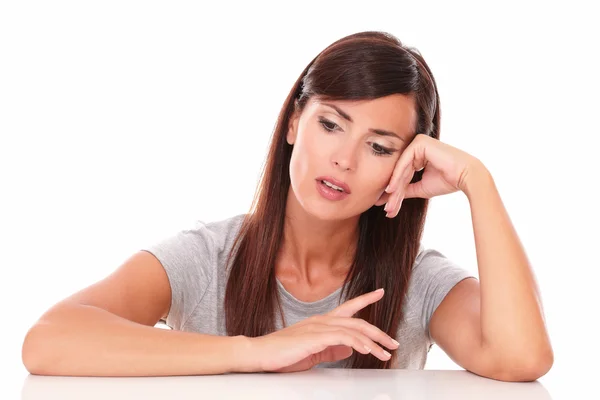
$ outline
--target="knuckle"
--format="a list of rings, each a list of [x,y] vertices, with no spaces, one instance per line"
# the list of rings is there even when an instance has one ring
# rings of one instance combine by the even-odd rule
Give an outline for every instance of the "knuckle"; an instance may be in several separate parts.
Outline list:
[[[315,315],[311,317],[312,321],[316,323],[323,323],[325,318],[324,316],[319,314],[320,315]]]
[[[353,335],[348,329],[340,328],[335,331],[339,336],[352,340],[357,336],[355,335]]]
[[[379,329],[379,328],[363,319],[359,319],[359,323],[362,330],[366,332],[368,332],[372,334],[379,334],[383,332]]]
[[[364,319],[360,318],[356,318],[361,327],[366,328],[370,328],[374,327],[374,326]]]
[[[338,327],[332,331],[334,334],[339,335],[346,335],[348,334],[347,331],[342,328]]]

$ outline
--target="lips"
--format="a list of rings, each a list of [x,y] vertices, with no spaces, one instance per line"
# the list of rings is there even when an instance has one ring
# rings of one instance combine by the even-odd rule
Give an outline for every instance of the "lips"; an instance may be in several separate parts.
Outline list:
[[[345,193],[350,194],[351,192],[349,186],[345,183],[334,178],[330,176],[321,176],[316,178],[316,180],[321,181],[325,180],[343,189]]]

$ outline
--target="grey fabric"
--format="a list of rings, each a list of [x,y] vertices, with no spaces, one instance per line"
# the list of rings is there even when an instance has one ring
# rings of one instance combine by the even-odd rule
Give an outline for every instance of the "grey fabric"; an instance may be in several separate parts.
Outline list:
[[[165,323],[174,330],[226,336],[223,306],[227,278],[226,259],[245,214],[240,214],[223,220],[210,222],[196,221],[190,226],[142,249],[154,255],[162,264],[168,276],[172,292],[171,308]],[[399,343],[397,363],[393,368],[424,369],[427,354],[434,342],[429,334],[429,322],[433,313],[452,287],[462,280],[469,277],[478,278],[453,262],[436,250],[424,248],[421,243],[419,254],[416,258],[408,289],[403,323],[401,323],[395,338]],[[278,288],[282,303],[286,322],[288,326],[314,315],[325,313],[338,306],[341,288],[322,299],[309,303],[300,301],[290,294],[278,280]],[[317,367],[344,367],[346,359],[332,363],[322,363]],[[281,320],[277,318],[277,329],[281,329]]]

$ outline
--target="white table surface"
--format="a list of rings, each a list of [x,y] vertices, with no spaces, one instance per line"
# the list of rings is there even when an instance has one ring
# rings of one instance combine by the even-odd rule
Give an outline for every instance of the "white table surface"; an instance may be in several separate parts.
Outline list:
[[[233,374],[201,376],[151,377],[62,377],[27,375],[23,383],[21,400],[54,399],[108,399],[112,400],[129,399],[192,399],[196,400],[213,398],[238,399],[345,399],[377,400],[396,399],[408,400],[417,399],[455,399],[550,400],[551,396],[541,382],[504,382],[481,377],[463,370],[363,370],[319,368],[295,373]]]

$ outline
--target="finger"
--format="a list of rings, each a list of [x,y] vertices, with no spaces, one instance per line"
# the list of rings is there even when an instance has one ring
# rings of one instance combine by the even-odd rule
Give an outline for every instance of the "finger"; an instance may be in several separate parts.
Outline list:
[[[398,189],[400,180],[405,174],[409,166],[412,162],[414,155],[414,144],[410,144],[404,151],[397,162],[391,177],[390,182],[388,186],[385,191],[388,193],[393,193]]]
[[[404,197],[404,193],[405,189],[403,188],[399,188],[396,195],[395,196],[394,200],[394,204],[390,209],[386,215],[387,217],[391,218],[395,218],[397,215],[401,207]]]
[[[407,170],[410,170],[410,174],[411,180],[414,173],[414,171],[421,171],[427,166],[428,160],[425,154],[425,149],[428,148],[435,149],[435,147],[439,141],[435,140],[430,141],[426,136],[421,135],[417,135],[408,147],[404,151],[398,160],[388,186],[385,191],[388,193],[392,193],[404,187],[403,182]]]
[[[399,205],[402,200],[405,183],[408,179],[408,183],[412,179],[412,175],[414,175],[414,171],[411,167],[407,167],[407,168],[399,179],[399,182],[395,186],[396,188],[394,192],[390,194],[390,198],[387,203],[385,210],[387,212],[386,216],[390,217],[395,215],[395,210],[397,210]]]
[[[321,325],[319,331],[311,334],[313,342],[310,351],[314,354],[312,355],[321,353],[331,346],[343,346],[352,348],[362,354],[369,354],[372,350],[367,346],[357,337],[341,330],[333,330],[326,325]]]
[[[351,329],[339,326],[322,325],[320,334],[322,339],[327,343],[342,344],[350,345],[355,349],[363,354],[367,354],[371,353],[382,360],[387,361],[392,355],[386,351],[367,336],[356,330]]]
[[[378,289],[378,290],[361,295],[354,298],[345,302],[331,311],[324,315],[346,317],[351,317],[359,311],[365,307],[381,299],[384,293],[383,289]]]
[[[394,213],[390,215],[391,218],[395,218],[398,214],[401,208],[402,200],[403,202],[404,197],[401,197],[399,201],[397,207],[396,205],[396,209]]]
[[[409,185],[408,186],[406,190],[405,197],[406,199],[411,198],[430,198],[424,193],[423,188],[423,180],[416,182]]]
[[[327,362],[335,362],[350,357],[353,353],[353,348],[348,346],[342,345],[337,345],[333,346],[330,346],[324,350],[320,353],[317,353],[317,357],[318,363]]]
[[[398,348],[399,344],[385,332],[376,326],[371,324],[363,319],[357,318],[322,316],[323,320],[316,320],[329,325],[341,326],[359,331],[366,335],[373,340],[382,344],[388,348],[393,349]]]
[[[393,209],[391,207],[387,214],[391,219],[397,216],[401,208],[401,204],[406,197],[406,192],[409,185],[414,176],[415,172],[414,166],[409,165],[405,175],[403,175],[399,183],[398,189],[396,190]]]

